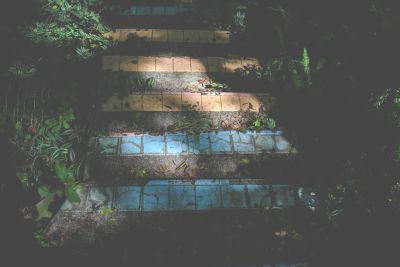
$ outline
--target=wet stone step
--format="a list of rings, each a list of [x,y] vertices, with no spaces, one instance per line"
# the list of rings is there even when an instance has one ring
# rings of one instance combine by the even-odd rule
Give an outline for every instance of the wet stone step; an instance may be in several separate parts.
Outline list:
[[[103,208],[107,208],[119,211],[140,211],[144,212],[159,211],[202,211],[214,209],[281,209],[291,207],[297,205],[302,205],[312,210],[317,207],[318,201],[315,193],[309,188],[284,185],[269,185],[262,182],[256,183],[240,183],[227,179],[208,180],[206,179],[197,179],[192,181],[172,180],[150,180],[143,185],[129,186],[89,186],[80,191],[81,202],[77,204],[71,203],[67,200],[62,207],[60,211],[67,212],[89,212]]]

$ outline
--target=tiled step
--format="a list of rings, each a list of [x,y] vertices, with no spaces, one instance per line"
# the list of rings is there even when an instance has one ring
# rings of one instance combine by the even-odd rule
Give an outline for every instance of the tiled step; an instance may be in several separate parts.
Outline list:
[[[161,135],[139,134],[132,134],[121,137],[100,137],[92,141],[92,153],[89,154],[87,164],[86,180],[95,181],[99,183],[109,183],[133,181],[142,178],[159,178],[176,177],[181,179],[188,178],[192,179],[196,177],[219,178],[229,177],[234,178],[246,178],[251,177],[283,182],[295,182],[296,170],[296,149],[281,131],[265,131],[256,132],[221,131],[191,135],[184,133],[166,133]]]
[[[130,92],[146,90],[155,92],[159,91],[163,92],[168,91],[176,92],[177,91],[202,92],[207,83],[213,81],[219,84],[226,84],[231,90],[239,92],[254,92],[258,90],[251,81],[251,80],[237,73],[243,67],[249,65],[258,65],[258,60],[254,58],[238,58],[208,57],[198,58],[192,57],[138,56],[104,56],[102,59],[103,76],[99,86],[104,87],[104,91],[111,92],[126,91]],[[148,80],[152,80],[152,86],[146,89],[138,82]]]
[[[132,133],[130,136],[118,137],[100,137],[93,140],[94,150],[98,155],[107,156],[125,156],[130,157],[134,156],[169,155],[196,155],[241,154],[248,154],[271,153],[286,154],[291,152],[292,145],[283,135],[283,131],[276,131],[264,130],[259,132],[251,131],[244,132],[230,131],[225,131],[201,133],[197,136],[188,134],[183,132],[169,133],[158,135]]]
[[[164,230],[160,232],[156,231],[158,237],[165,231],[189,245],[183,237],[189,235],[189,240],[198,240],[196,247],[202,254],[191,258],[213,256],[205,247],[216,241],[221,248],[228,245],[230,237],[243,234],[250,238],[240,238],[240,244],[245,248],[251,247],[256,254],[249,255],[248,261],[254,261],[257,254],[257,262],[262,258],[277,262],[285,261],[281,257],[285,255],[286,262],[304,261],[301,255],[307,251],[307,237],[284,245],[275,241],[277,231],[286,230],[289,239],[292,235],[281,218],[290,214],[309,218],[318,204],[318,199],[310,188],[264,183],[262,181],[242,182],[227,179],[211,180],[206,179],[188,182],[176,180],[149,180],[132,186],[109,186],[87,185],[80,190],[80,203],[65,202],[61,209],[51,221],[46,232],[53,246],[67,246],[73,242],[75,248],[79,246],[90,246],[118,241],[111,246],[144,247],[137,231],[141,232],[152,227]],[[160,239],[144,235],[144,238],[153,240],[152,249],[157,250]],[[303,230],[305,226],[300,219],[295,221]],[[213,266],[212,262],[222,260],[215,257],[207,266]],[[233,250],[229,249],[223,252],[232,254]],[[123,243],[121,236],[129,237]],[[289,225],[296,229],[298,225]],[[198,236],[201,232],[203,237]]]
[[[277,264],[271,263],[266,263],[264,264],[253,264],[231,265],[226,265],[223,267],[305,267],[310,266],[304,263],[296,263],[292,264],[288,263],[275,263]]]
[[[102,112],[126,112],[137,111],[148,112],[153,111],[176,112],[186,111],[209,112],[229,112],[248,111],[258,112],[262,109],[265,111],[270,109],[275,99],[268,94],[233,93],[221,93],[217,95],[205,95],[198,93],[168,93],[132,93],[125,97],[121,97],[114,95],[108,98],[102,106]]]
[[[261,180],[254,180],[245,182],[226,179],[206,180],[208,179],[197,179],[192,181],[172,180],[153,180],[143,181],[141,185],[119,186],[86,186],[80,192],[81,202],[76,204],[72,203],[67,200],[61,208],[61,212],[92,212],[94,207],[109,208],[119,211],[140,211],[144,212],[157,211],[203,211],[215,209],[281,209],[291,207],[297,205],[303,205],[312,210],[316,209],[318,201],[316,195],[310,188],[302,187],[294,187],[286,185],[270,185]]]
[[[254,58],[235,58],[213,57],[196,58],[190,57],[167,57],[145,56],[103,56],[102,61],[102,69],[105,71],[139,72],[155,72],[178,73],[232,73],[236,70],[248,65],[259,65],[259,61]]]
[[[187,6],[163,6],[157,5],[159,6],[139,5],[134,5],[126,7],[125,6],[124,10],[117,9],[115,6],[115,8],[111,7],[108,11],[111,12],[116,15],[129,16],[150,16],[154,17],[161,16],[174,16],[178,14],[184,13],[191,10],[191,7]]]
[[[115,30],[104,34],[105,36],[110,38],[115,41],[121,42],[125,42],[134,39],[139,39],[146,42],[176,43],[190,43],[213,44],[226,44],[230,43],[230,32],[228,31],[197,30],[164,29],[115,29]]]
[[[187,6],[191,6],[193,3],[199,1],[197,0],[120,0],[116,1],[111,1],[115,4],[122,5],[120,6],[140,5],[159,6],[182,6],[186,5]]]

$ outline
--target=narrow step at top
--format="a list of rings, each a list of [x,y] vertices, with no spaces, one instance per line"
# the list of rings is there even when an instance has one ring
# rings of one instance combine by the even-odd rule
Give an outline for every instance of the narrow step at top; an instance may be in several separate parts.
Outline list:
[[[226,44],[230,43],[230,37],[231,33],[228,31],[197,30],[190,30],[168,29],[116,29],[112,31],[106,33],[103,35],[110,38],[115,41],[124,42],[131,40],[139,39],[146,42],[159,42],[182,43],[193,43],[216,44]]]
[[[159,5],[172,6],[180,6],[187,5],[189,6],[193,4],[193,2],[196,2],[196,0],[120,0],[116,1],[113,2],[118,2],[115,4],[127,6],[128,5],[146,5],[155,6]]]
[[[259,61],[254,58],[235,58],[213,57],[193,58],[195,57],[167,57],[145,56],[102,56],[102,70],[115,72],[119,71],[126,72],[156,72],[179,73],[232,73],[239,69],[249,65],[259,65]]]
[[[102,112],[120,112],[135,111],[148,112],[153,111],[176,112],[186,111],[203,112],[234,112],[245,111],[258,112],[262,110],[268,111],[274,100],[269,94],[232,93],[222,93],[215,95],[206,95],[198,93],[180,93],[132,93],[122,98],[116,95],[109,97],[102,105]]]
[[[155,211],[172,211],[199,210],[197,211],[216,209],[270,209],[274,208],[281,209],[290,207],[296,205],[304,205],[313,211],[317,206],[318,201],[315,193],[310,188],[287,186],[289,185],[269,185],[262,182],[256,183],[235,183],[228,179],[207,180],[203,179],[190,181],[174,180],[150,180],[143,185],[131,186],[95,186],[83,187],[80,193],[80,203],[73,204],[67,200],[61,208],[62,212],[93,212],[94,209],[105,208],[112,209],[118,211],[140,211],[144,212]]]
[[[113,7],[109,8],[109,11],[116,14],[116,15],[129,16],[172,16],[192,10],[193,9],[189,6],[159,6],[139,5],[133,5],[123,9],[118,9],[118,7]]]

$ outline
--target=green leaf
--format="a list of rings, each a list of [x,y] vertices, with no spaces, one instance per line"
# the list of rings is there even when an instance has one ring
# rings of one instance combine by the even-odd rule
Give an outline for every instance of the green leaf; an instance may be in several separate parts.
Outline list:
[[[40,186],[37,190],[39,195],[40,195],[41,198],[46,198],[50,193],[51,195],[51,193],[48,187],[46,186]]]
[[[79,203],[81,201],[79,195],[76,190],[75,188],[66,188],[65,193],[66,197],[70,202],[75,203]]]
[[[106,207],[102,208],[100,211],[100,215],[103,216],[107,216],[112,212],[112,208]]]
[[[304,48],[303,51],[302,63],[304,70],[304,71],[306,74],[310,74],[310,59],[308,55],[308,52],[306,48]]]
[[[54,200],[54,195],[56,195],[52,193],[50,194],[35,205],[36,209],[38,213],[38,218],[37,216],[36,221],[40,221],[42,219],[46,218],[50,218],[52,217],[52,213],[48,210],[49,206]]]
[[[274,130],[276,127],[276,123],[274,119],[272,118],[267,118],[265,122],[267,126],[270,130]]]
[[[63,126],[65,129],[69,129],[70,128],[70,124],[66,121],[63,121]]]

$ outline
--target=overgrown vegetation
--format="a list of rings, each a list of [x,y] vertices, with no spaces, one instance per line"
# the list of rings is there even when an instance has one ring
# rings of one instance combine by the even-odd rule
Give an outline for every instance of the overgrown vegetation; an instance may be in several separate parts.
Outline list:
[[[16,165],[14,174],[19,180],[24,192],[30,196],[29,202],[25,203],[28,217],[34,219],[35,234],[33,236],[41,247],[48,246],[43,230],[48,221],[59,208],[61,203],[66,199],[73,203],[79,202],[79,178],[82,171],[82,165],[89,137],[95,134],[87,123],[88,116],[78,116],[83,113],[82,106],[89,106],[85,110],[91,110],[91,93],[89,89],[82,90],[89,77],[79,75],[79,70],[88,67],[88,60],[97,56],[113,43],[102,35],[108,28],[100,20],[101,1],[83,0],[38,0],[26,2],[22,0],[14,5],[9,3],[9,9],[2,18],[4,20],[0,32],[5,38],[8,50],[3,49],[1,53],[3,59],[0,65],[1,87],[0,133],[12,143],[15,148],[9,153]],[[19,11],[23,5],[30,9],[27,13]]]
[[[72,59],[76,58],[86,60],[92,57],[97,53],[104,50],[111,45],[111,41],[101,34],[107,32],[108,28],[101,22],[99,14],[95,10],[99,9],[98,1],[78,0],[40,0],[41,11],[38,21],[32,25],[28,25],[25,35],[36,44],[46,47],[64,49],[64,54],[67,59]]]

